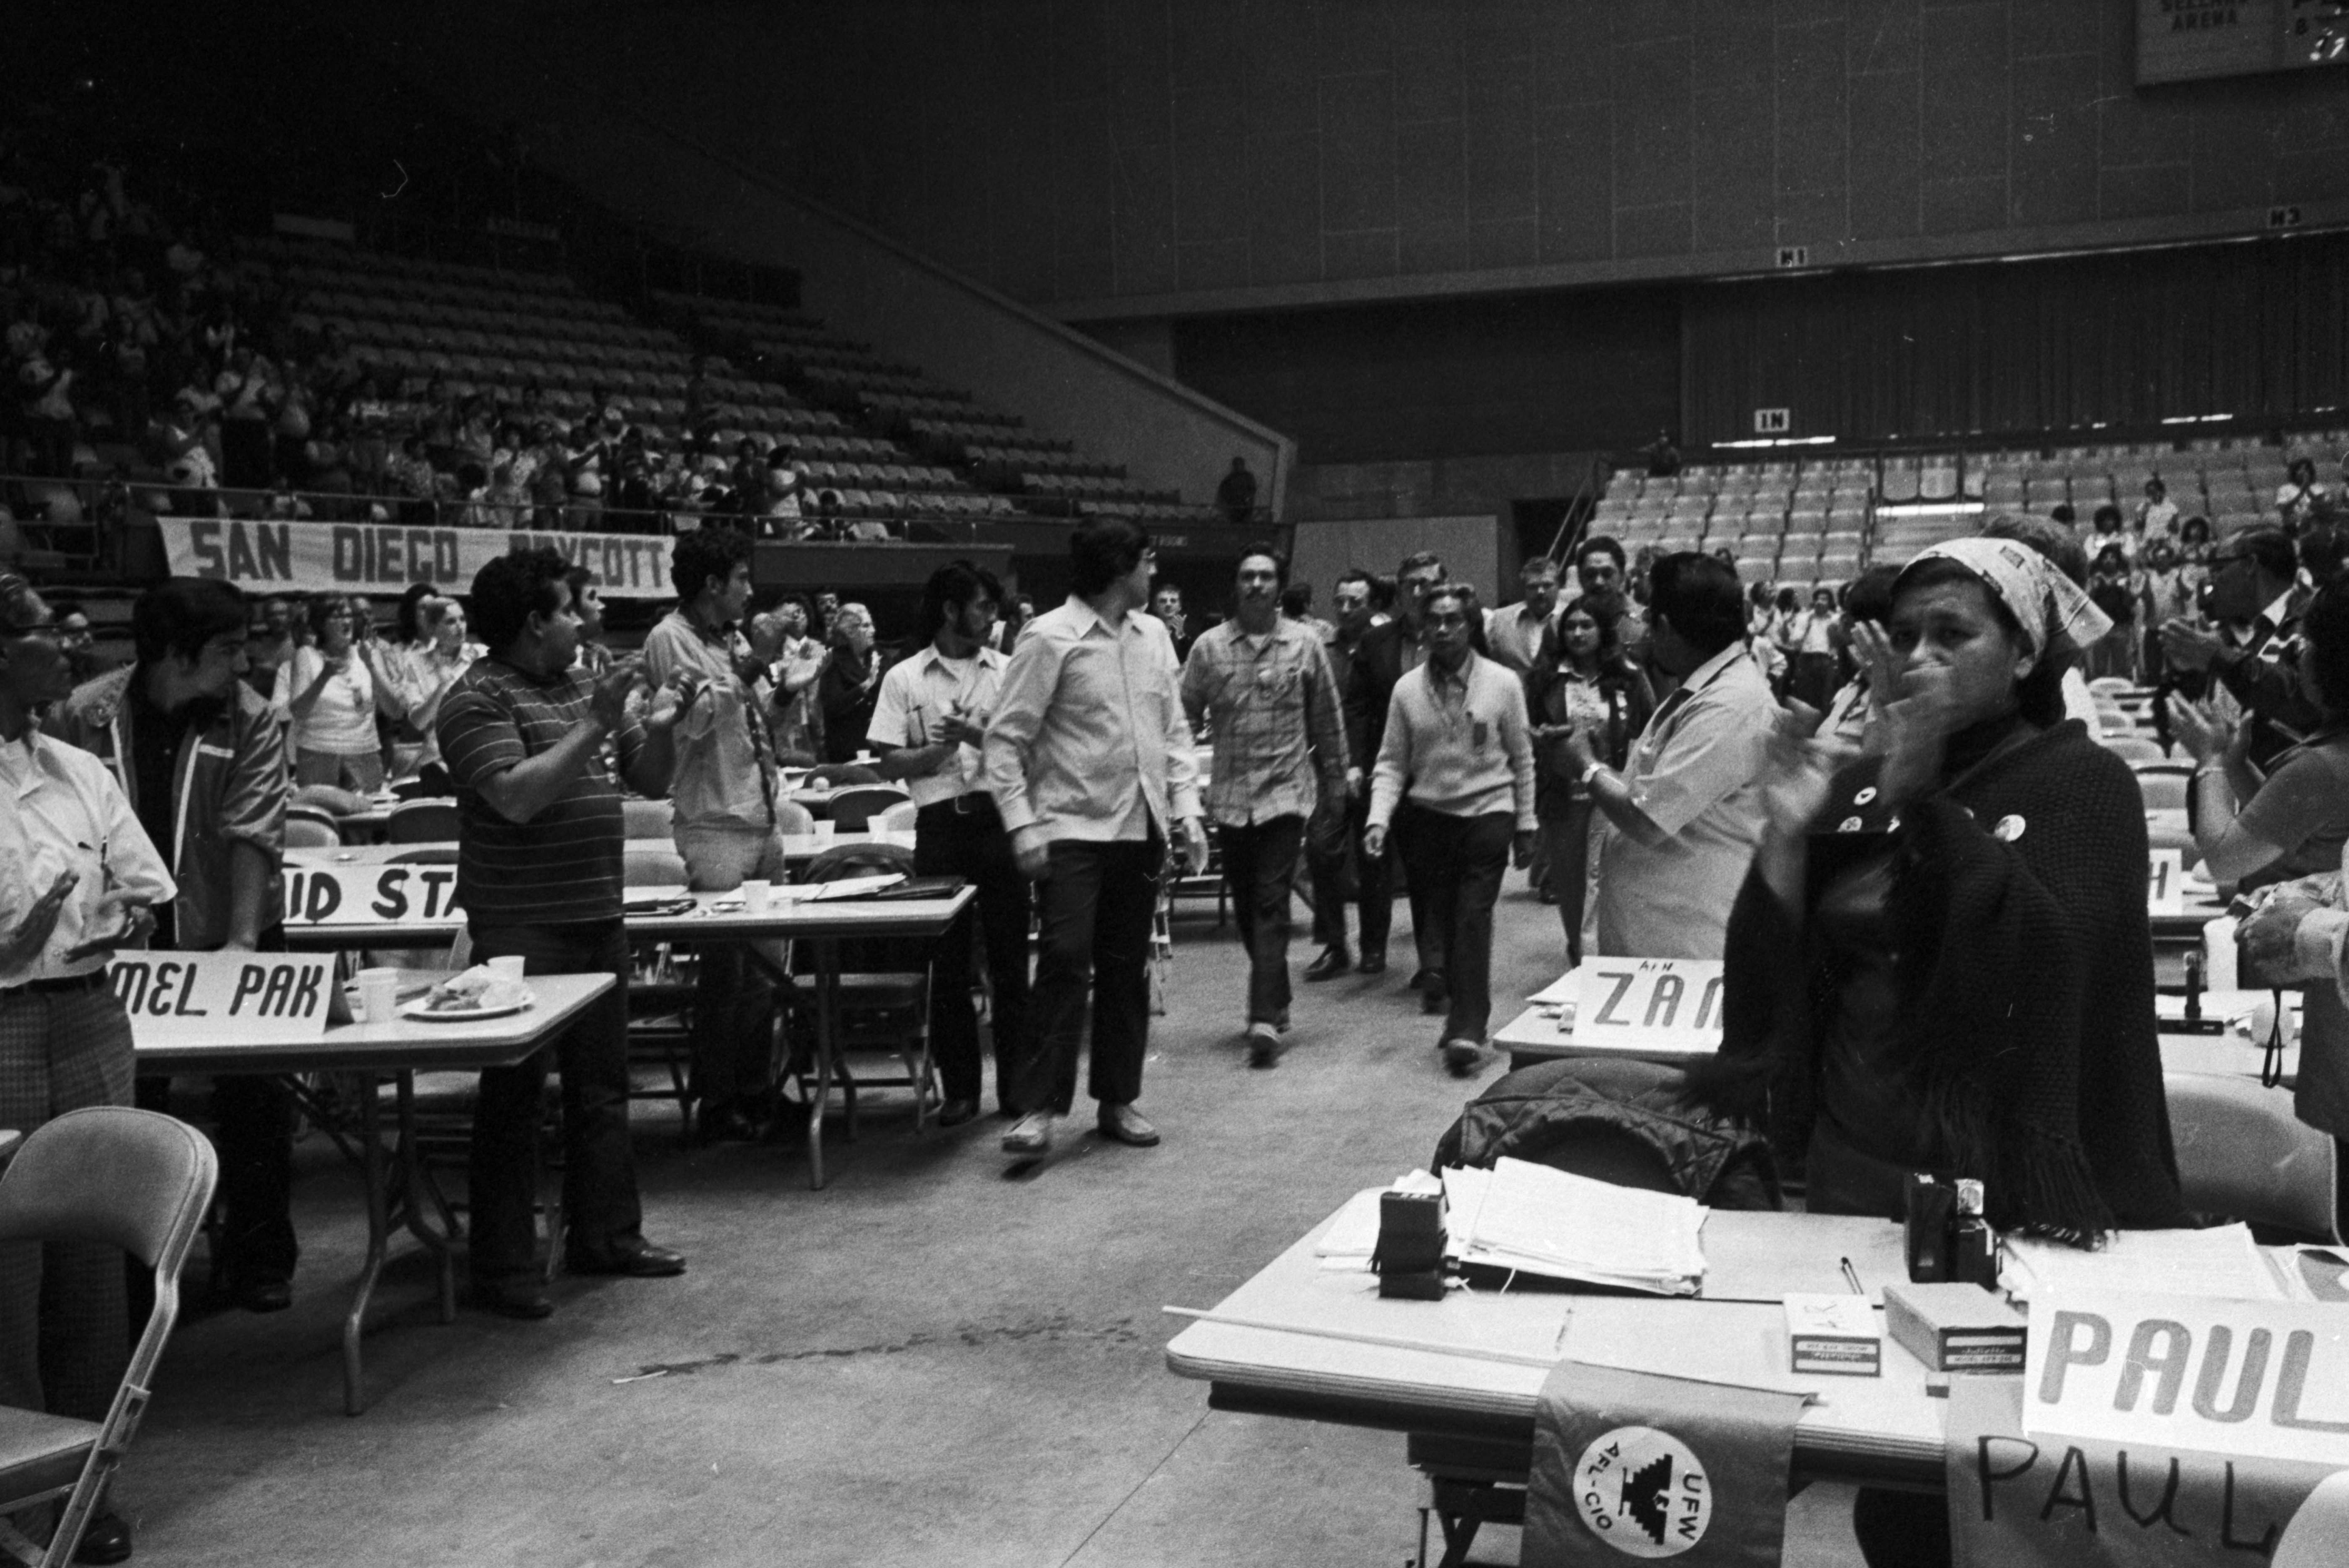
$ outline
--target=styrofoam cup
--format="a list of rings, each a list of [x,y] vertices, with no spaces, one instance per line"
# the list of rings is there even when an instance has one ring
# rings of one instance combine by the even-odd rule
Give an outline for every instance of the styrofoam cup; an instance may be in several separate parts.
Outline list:
[[[360,998],[360,1010],[363,1021],[369,1023],[387,1023],[396,1019],[397,993],[403,971],[388,967],[372,967],[359,970],[355,979]]]
[[[524,977],[525,959],[519,954],[490,958],[485,961],[485,966],[502,980],[520,981]]]
[[[766,879],[749,879],[740,885],[746,911],[756,913],[767,911],[771,895],[771,882]]]

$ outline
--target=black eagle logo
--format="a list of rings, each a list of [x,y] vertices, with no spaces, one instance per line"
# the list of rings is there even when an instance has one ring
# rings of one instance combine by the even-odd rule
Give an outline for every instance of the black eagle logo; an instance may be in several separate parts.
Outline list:
[[[1667,1522],[1667,1505],[1672,1480],[1672,1458],[1668,1452],[1626,1476],[1622,1487],[1622,1508],[1651,1539],[1659,1545],[1663,1543]]]

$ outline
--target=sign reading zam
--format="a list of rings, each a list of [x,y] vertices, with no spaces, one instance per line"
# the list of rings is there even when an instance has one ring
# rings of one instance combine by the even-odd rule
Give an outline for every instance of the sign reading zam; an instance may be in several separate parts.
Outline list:
[[[462,593],[484,562],[512,549],[552,546],[571,563],[594,573],[605,597],[666,598],[675,595],[669,572],[672,539],[667,536],[409,526],[398,524],[298,522],[166,517],[157,520],[171,574],[224,580],[255,592],[387,592],[425,582]]]
[[[1599,958],[1588,960],[1576,971],[1578,985],[1574,1035],[1577,1046],[1671,1046],[1701,1050],[1717,1049],[1722,1031],[1721,1005],[1723,964],[1715,960]]]
[[[260,1040],[315,1038],[323,1033],[327,1018],[331,957],[231,952],[181,954],[141,952],[119,954],[109,965],[110,980],[140,1043],[151,1045],[187,1036]]]

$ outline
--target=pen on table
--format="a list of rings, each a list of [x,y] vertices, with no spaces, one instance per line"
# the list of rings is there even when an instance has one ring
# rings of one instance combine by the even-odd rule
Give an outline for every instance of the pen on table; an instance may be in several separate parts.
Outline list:
[[[1846,1256],[1839,1259],[1839,1263],[1842,1273],[1852,1293],[1863,1295],[1867,1294],[1860,1279],[1849,1258]]]

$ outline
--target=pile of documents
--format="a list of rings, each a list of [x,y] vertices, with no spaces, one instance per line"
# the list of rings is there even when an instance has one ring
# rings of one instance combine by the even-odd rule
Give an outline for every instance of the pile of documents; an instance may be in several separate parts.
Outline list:
[[[1493,1169],[1451,1168],[1443,1172],[1452,1247],[1463,1265],[1485,1265],[1537,1275],[1672,1295],[1693,1295],[1701,1287],[1705,1265],[1699,1236],[1708,1210],[1690,1199],[1613,1184],[1505,1157]]]
[[[2098,1250],[2085,1251],[2054,1243],[2011,1235],[2004,1240],[1999,1284],[2017,1300],[2085,1291],[2212,1296],[2246,1300],[2282,1300],[2292,1294],[2242,1223],[2203,1230],[2118,1231]]]

